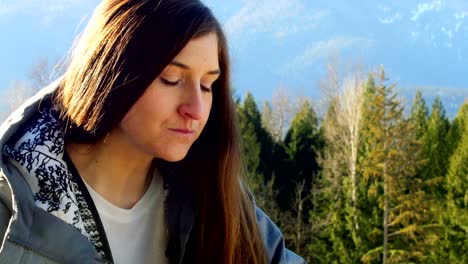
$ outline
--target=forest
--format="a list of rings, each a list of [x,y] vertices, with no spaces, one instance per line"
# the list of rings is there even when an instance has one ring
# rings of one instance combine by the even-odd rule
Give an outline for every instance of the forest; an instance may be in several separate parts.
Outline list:
[[[450,121],[439,96],[428,107],[422,91],[418,90],[407,107],[398,91],[398,86],[390,81],[382,67],[366,75],[353,73],[341,78],[332,67],[323,83],[326,106],[324,113],[319,116],[313,103],[307,98],[291,99],[285,89],[275,91],[271,101],[265,101],[260,107],[251,93],[247,93],[244,99],[236,99],[241,131],[245,178],[255,195],[257,205],[264,210],[283,232],[287,247],[304,257],[310,263],[468,263],[468,151],[468,98],[459,108],[457,115]]]

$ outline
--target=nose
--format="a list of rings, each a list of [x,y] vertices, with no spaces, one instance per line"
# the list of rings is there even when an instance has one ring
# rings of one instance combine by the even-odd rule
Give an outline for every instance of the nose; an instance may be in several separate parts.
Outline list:
[[[200,120],[203,116],[204,108],[202,94],[199,84],[194,84],[190,88],[186,90],[182,104],[179,107],[179,113],[186,118],[196,120]]]

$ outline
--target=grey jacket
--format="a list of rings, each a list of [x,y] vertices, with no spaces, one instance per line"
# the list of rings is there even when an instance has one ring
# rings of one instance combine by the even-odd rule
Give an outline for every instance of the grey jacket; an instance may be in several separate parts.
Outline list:
[[[98,215],[89,213],[95,207],[91,200],[87,199],[86,193],[81,193],[83,186],[73,178],[72,168],[67,169],[63,149],[63,138],[58,137],[58,145],[44,145],[39,148],[47,147],[46,154],[41,153],[42,157],[27,155],[20,151],[11,146],[12,137],[15,141],[25,132],[24,127],[28,127],[32,119],[39,119],[43,102],[50,99],[50,94],[57,88],[58,80],[42,90],[11,115],[0,127],[0,148],[3,154],[0,160],[0,264],[57,263],[112,263],[112,256]],[[190,263],[190,232],[195,220],[190,203],[181,198],[180,192],[171,192],[166,202],[168,219],[169,241],[167,253],[171,263]],[[285,248],[284,240],[279,230],[263,212],[257,208],[257,220],[261,229],[270,263],[306,263],[303,259]],[[65,179],[52,188],[45,188],[44,182],[50,183],[50,179],[44,177],[40,170],[46,171],[46,177],[53,174]],[[35,131],[25,131],[35,136],[45,132],[39,125]],[[29,146],[31,140],[23,138],[23,146]],[[53,137],[58,134],[54,132]]]

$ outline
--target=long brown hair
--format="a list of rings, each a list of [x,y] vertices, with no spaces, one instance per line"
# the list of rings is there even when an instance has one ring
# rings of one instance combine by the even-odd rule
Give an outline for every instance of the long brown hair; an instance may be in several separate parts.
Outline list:
[[[202,263],[266,263],[266,255],[264,246],[256,219],[254,206],[241,182],[241,156],[237,118],[231,92],[229,58],[226,39],[220,25],[209,9],[198,0],[104,0],[96,10],[73,52],[70,64],[54,97],[55,104],[61,111],[61,118],[67,122],[66,140],[82,143],[93,143],[104,138],[106,134],[118,125],[126,113],[150,84],[191,39],[215,32],[218,37],[218,52],[221,74],[213,86],[213,103],[209,119],[199,139],[194,143],[186,157],[180,162],[170,165],[177,167],[190,178],[195,198],[195,224],[191,234],[194,243],[195,261]]]

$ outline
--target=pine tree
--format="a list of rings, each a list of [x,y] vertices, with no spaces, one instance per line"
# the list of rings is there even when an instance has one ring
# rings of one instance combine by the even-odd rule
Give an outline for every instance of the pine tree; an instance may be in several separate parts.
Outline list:
[[[310,236],[305,235],[311,231],[308,227],[308,220],[309,212],[313,206],[310,200],[310,191],[313,180],[319,171],[319,167],[317,161],[317,152],[322,148],[321,136],[318,129],[318,120],[316,115],[309,102],[304,100],[298,112],[292,122],[285,139],[284,144],[277,144],[276,157],[283,156],[287,162],[282,164],[281,173],[276,175],[276,184],[279,188],[278,199],[280,206],[285,213],[285,217],[282,227],[285,231],[285,238],[297,249],[303,250],[309,242]]]
[[[248,116],[257,137],[258,142],[260,146],[259,163],[257,169],[257,173],[263,177],[263,184],[270,179],[273,173],[272,154],[273,156],[274,143],[273,139],[269,132],[266,130],[262,124],[262,117],[252,94],[248,93],[247,94],[243,104],[244,111],[246,116]]]
[[[447,140],[447,136],[449,129],[449,122],[446,116],[440,97],[436,97],[432,105],[431,114],[428,120],[427,128],[427,132],[424,136],[424,149],[423,153],[424,157],[427,161],[426,164],[422,170],[422,173],[426,179],[432,179],[445,176],[447,171],[449,154],[449,145]],[[443,190],[439,189],[434,191],[437,192],[441,195],[443,195]]]
[[[394,85],[387,86],[385,74],[382,68],[378,77],[379,82],[374,93],[369,93],[370,99],[366,109],[372,109],[366,119],[367,135],[365,136],[368,151],[363,161],[363,175],[369,183],[368,196],[370,200],[374,198],[378,203],[378,207],[381,214],[380,218],[382,222],[381,227],[370,231],[369,236],[381,235],[383,241],[372,248],[360,259],[367,264],[381,259],[383,263],[420,262],[426,260],[431,253],[432,246],[438,238],[435,234],[436,225],[430,223],[427,213],[430,203],[424,203],[427,196],[422,189],[424,181],[416,177],[416,170],[421,163],[416,153],[421,148],[415,138],[414,131],[410,122],[403,120],[403,105],[397,98],[397,94],[393,91]],[[419,205],[413,202],[420,201]]]
[[[448,256],[446,260],[452,263],[468,263],[468,196],[467,194],[468,184],[468,101],[467,100],[460,110],[456,118],[458,126],[458,132],[461,137],[453,154],[450,158],[449,168],[446,180],[447,192],[447,209],[445,215],[445,219],[448,229],[445,241],[445,250]]]
[[[418,151],[413,154],[419,156],[422,162],[421,165],[417,170],[417,176],[414,181],[418,183],[418,187],[422,187],[423,192],[416,192],[406,197],[411,199],[406,202],[408,203],[418,203],[432,213],[427,215],[440,215],[445,205],[442,200],[444,191],[443,186],[443,176],[427,175],[428,169],[427,169],[430,165],[430,161],[426,152],[422,151]],[[413,128],[414,137],[421,145],[420,149],[428,149],[428,147],[423,144],[427,142],[429,132],[428,129],[429,115],[425,100],[422,96],[422,92],[418,89],[413,102],[410,113],[409,120]],[[439,225],[433,225],[434,229],[438,229],[438,236],[433,238],[437,238],[438,242],[434,240],[431,246],[440,249],[442,246],[443,240],[438,239],[442,236],[440,228],[443,224],[440,219],[438,219]],[[433,263],[438,263],[443,260],[442,252],[438,251],[433,252],[440,252],[440,254],[433,254],[428,258],[426,260],[427,264],[430,261],[436,261]],[[440,107],[439,103],[436,103],[437,107]],[[430,223],[432,221],[425,221]],[[435,113],[440,110],[436,110]],[[434,216],[434,222],[436,219]]]
[[[464,130],[465,125],[466,121],[467,123],[466,116],[468,116],[468,99],[465,100],[465,101],[460,108],[460,109],[457,115],[454,119],[450,127],[450,128],[449,132],[447,136],[447,140],[449,145],[449,157],[456,150],[462,138]]]
[[[260,145],[255,128],[256,121],[260,123],[258,110],[252,95],[248,92],[242,105],[238,105],[237,109],[238,111],[242,141],[241,140],[244,165],[244,170],[246,174],[248,183],[253,192],[256,193],[257,191],[263,183],[263,179],[258,172],[258,168],[260,163]]]
[[[364,88],[364,92],[362,106],[362,122],[359,137],[360,144],[358,150],[358,169],[360,180],[358,185],[359,201],[359,210],[361,231],[360,234],[361,240],[358,248],[359,254],[353,262],[361,262],[361,257],[371,249],[381,245],[382,239],[382,215],[377,197],[369,194],[368,190],[375,184],[374,180],[365,177],[364,172],[367,166],[369,153],[374,150],[374,138],[371,133],[371,123],[369,118],[376,113],[378,107],[375,103],[378,88],[376,83],[375,74],[370,73]]]
[[[279,179],[286,185],[283,185],[285,190],[289,190],[287,193],[283,192],[284,200],[290,203],[293,195],[292,191],[296,185],[296,184],[305,180],[305,189],[309,190],[311,185],[312,179],[319,172],[319,166],[317,160],[317,155],[323,145],[323,141],[318,128],[318,121],[316,113],[312,108],[308,100],[304,100],[298,112],[292,122],[284,141],[289,161],[291,165],[291,170],[288,175],[280,175],[286,179]]]
[[[275,222],[281,225],[280,212],[276,201],[278,192],[273,184],[274,180],[273,170],[275,165],[272,161],[273,150],[271,137],[262,126],[261,114],[258,109],[252,94],[248,92],[242,104],[238,104],[238,111],[240,123],[240,127],[242,138],[242,148],[244,159],[244,168],[247,178],[247,182],[256,199],[257,205],[264,209]]]
[[[410,115],[409,119],[410,119],[415,131],[415,135],[418,140],[422,138],[425,134],[427,130],[428,115],[428,111],[425,100],[422,96],[422,93],[420,89],[418,89],[414,98],[412,106],[411,105]]]
[[[369,136],[367,137],[371,147],[366,158],[366,163],[364,167],[364,177],[371,182],[370,188],[368,192],[370,197],[378,197],[379,206],[382,210],[383,227],[382,227],[383,245],[369,251],[362,259],[365,263],[377,257],[375,253],[382,254],[383,264],[387,263],[389,250],[388,241],[389,230],[388,230],[390,203],[390,194],[392,185],[395,185],[395,176],[390,166],[390,146],[395,143],[391,141],[397,138],[396,136],[395,125],[402,112],[402,109],[395,100],[392,86],[388,87],[382,82],[386,81],[383,69],[379,77],[381,84],[375,89],[375,96],[369,102],[369,106],[374,109],[367,118],[368,122]]]

